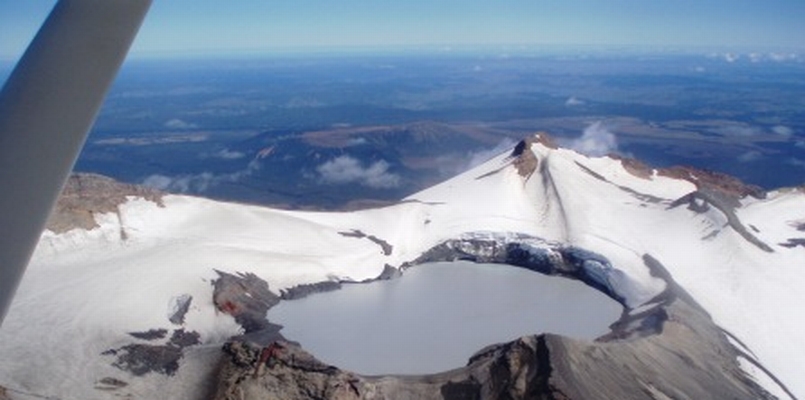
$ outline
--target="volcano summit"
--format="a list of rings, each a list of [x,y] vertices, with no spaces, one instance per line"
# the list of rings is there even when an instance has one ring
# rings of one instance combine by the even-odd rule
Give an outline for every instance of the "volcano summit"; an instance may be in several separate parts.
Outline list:
[[[803,255],[805,250],[805,194],[800,187],[763,192],[710,173],[688,169],[658,170],[614,157],[589,157],[551,145],[539,134],[463,174],[383,208],[340,213],[286,211],[176,195],[143,193],[129,187],[123,195],[109,186],[84,184],[85,189],[106,187],[96,195],[118,198],[93,212],[91,224],[80,211],[82,225],[71,228],[60,218],[59,229],[45,232],[0,333],[0,384],[13,393],[64,398],[133,398],[422,399],[548,399],[793,398],[805,396],[805,343],[800,339],[805,328]],[[625,310],[608,332],[592,341],[539,333],[480,349],[462,366],[429,376],[363,376],[319,361],[264,317],[267,310],[282,301],[337,288],[346,283],[392,278],[421,263],[458,260],[507,265],[581,281],[620,303]]]

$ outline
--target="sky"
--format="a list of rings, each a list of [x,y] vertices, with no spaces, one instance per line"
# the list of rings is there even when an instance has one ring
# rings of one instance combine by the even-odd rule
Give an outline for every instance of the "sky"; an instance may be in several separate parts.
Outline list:
[[[215,0],[155,0],[132,50],[132,56],[160,54],[211,54],[220,52],[298,50],[317,48],[477,45],[523,45],[534,46],[557,45],[688,47],[692,46],[758,48],[785,47],[805,48],[805,0],[442,0],[239,0],[235,2]],[[54,4],[55,0],[0,0],[0,59],[14,59],[19,57]]]

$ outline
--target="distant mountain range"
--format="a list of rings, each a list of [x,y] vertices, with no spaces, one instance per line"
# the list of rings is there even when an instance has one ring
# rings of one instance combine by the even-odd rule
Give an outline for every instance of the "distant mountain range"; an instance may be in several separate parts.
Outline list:
[[[13,395],[66,398],[161,398],[404,399],[643,399],[720,398],[743,399],[805,397],[805,343],[800,339],[805,322],[802,261],[805,249],[805,187],[765,191],[724,175],[689,168],[655,169],[635,160],[606,156],[592,158],[553,144],[545,135],[530,136],[460,175],[383,207],[337,213],[282,210],[165,193],[117,183],[99,176],[73,176],[41,241],[0,333],[0,385]],[[607,334],[592,342],[539,333],[481,349],[463,367],[429,376],[362,376],[323,363],[287,338],[264,314],[287,294],[291,297],[339,288],[339,283],[391,279],[418,263],[459,259],[516,266],[582,281],[624,305],[624,313]],[[310,134],[303,138],[323,148],[342,145],[354,137]],[[362,165],[362,179],[384,182],[382,166]],[[330,166],[333,179],[350,171],[350,161]],[[396,141],[393,129],[373,137]],[[428,126],[413,126],[423,136]],[[266,147],[264,158],[275,154]]]

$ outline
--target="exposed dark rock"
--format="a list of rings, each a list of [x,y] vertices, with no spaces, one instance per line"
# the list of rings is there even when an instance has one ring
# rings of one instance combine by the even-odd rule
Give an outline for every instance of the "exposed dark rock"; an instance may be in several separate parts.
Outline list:
[[[396,279],[402,275],[399,269],[385,263],[383,271],[373,280],[378,281],[382,281]]]
[[[758,186],[746,184],[734,177],[723,173],[683,166],[675,166],[669,168],[659,169],[658,174],[662,176],[667,176],[673,178],[686,180],[696,185],[699,190],[707,190],[719,192],[725,195],[737,198],[742,198],[750,196],[760,199],[766,198],[766,192]]]
[[[324,281],[310,284],[302,284],[286,289],[280,291],[280,298],[283,300],[294,300],[306,297],[312,294],[332,291],[340,289],[342,286],[341,282],[337,281]]]
[[[186,294],[182,294],[172,300],[173,304],[171,306],[173,311],[169,318],[170,322],[176,325],[183,325],[185,318],[185,316],[189,309],[193,299],[191,295]]]
[[[268,343],[285,338],[280,333],[281,326],[269,322],[265,315],[270,308],[279,303],[280,297],[270,291],[267,282],[250,273],[234,275],[215,270],[220,277],[212,282],[214,287],[213,296],[213,302],[218,310],[234,317],[236,322],[244,329],[244,334],[239,338],[257,343]]]
[[[278,399],[289,400],[312,399],[327,399],[336,400],[360,398],[360,381],[357,376],[321,362],[294,344],[286,342],[278,341],[266,347],[261,347],[242,342],[231,342],[224,345],[225,361],[221,368],[219,383],[215,399]]]
[[[481,400],[481,384],[471,377],[465,381],[455,382],[449,381],[441,387],[440,392],[445,400]]]
[[[712,206],[719,210],[725,217],[729,226],[738,233],[746,240],[762,250],[768,252],[775,252],[770,246],[759,239],[746,228],[736,214],[735,210],[740,204],[737,199],[718,191],[706,190],[699,190],[690,193],[674,201],[669,205],[668,209],[676,208],[687,203],[689,210],[699,213],[706,212]]]
[[[173,376],[179,367],[178,362],[182,356],[182,349],[176,346],[166,345],[159,346],[139,344],[131,344],[103,353],[115,355],[118,358],[111,364],[122,370],[130,372],[138,377],[153,372]]]
[[[127,386],[128,386],[128,383],[119,379],[110,377],[105,377],[96,382],[95,388],[99,390],[109,391],[113,391],[118,390]]]
[[[536,239],[522,235],[519,241],[505,242],[492,238],[472,238],[449,240],[435,246],[410,263],[403,266],[404,269],[412,265],[443,261],[466,260],[481,263],[494,263],[511,265],[550,275],[559,275],[577,279],[601,291],[619,302],[623,303],[623,299],[611,289],[606,277],[602,275],[596,275],[591,271],[613,271],[612,267],[604,257],[595,253],[570,246],[546,247],[542,248],[533,246],[526,241]],[[597,268],[588,268],[594,264]]]
[[[234,317],[237,323],[241,325],[246,333],[257,332],[268,328],[272,325],[267,321],[265,316],[268,309],[279,303],[280,297],[270,291],[267,283],[252,273],[239,273],[235,275],[215,270],[220,277],[212,282],[214,287],[213,302],[218,310]]]
[[[112,355],[117,358],[111,365],[138,376],[153,372],[173,376],[179,367],[179,361],[182,357],[184,348],[200,343],[200,335],[193,331],[187,332],[182,329],[174,331],[168,342],[163,345],[156,345],[135,343],[123,346],[117,349],[110,349],[101,354],[106,355]],[[132,333],[130,335],[147,340],[156,340],[165,337],[167,331],[162,329],[144,332],[146,337],[139,337]]]
[[[363,283],[395,279],[401,276],[400,270],[386,263],[383,270],[377,277],[358,282],[352,281],[340,281],[330,280],[307,284],[302,284],[286,289],[280,290],[280,298],[283,300],[295,300],[303,298],[313,294],[338,290],[342,288],[344,284]]]
[[[804,247],[805,249],[805,238],[789,238],[787,242],[781,243],[779,245],[787,248],[794,248],[800,246]]]
[[[153,329],[143,332],[131,332],[128,334],[138,339],[149,340],[153,340],[164,339],[168,333],[167,329]]]
[[[611,154],[607,156],[609,157],[618,160],[622,163],[621,164],[626,171],[635,176],[644,179],[649,179],[653,175],[654,169],[650,167],[641,161],[636,159],[616,154]]]
[[[157,190],[135,185],[120,183],[111,178],[96,174],[76,173],[69,177],[49,219],[46,228],[56,233],[62,233],[76,228],[88,230],[99,227],[93,215],[114,212],[120,217],[119,206],[128,201],[127,196],[139,197],[153,202],[160,206],[164,206],[162,199],[163,194]],[[126,240],[127,236],[125,231],[121,229],[121,238]]]
[[[349,232],[337,232],[341,235],[346,237],[361,238],[365,238],[380,246],[382,251],[384,255],[388,256],[392,254],[393,250],[393,246],[387,242],[373,235],[368,235],[359,230],[354,229]]]
[[[534,152],[530,151],[521,151],[520,154],[514,155],[517,153],[517,149],[522,146],[523,149],[530,149],[532,144],[539,140],[537,136],[533,136],[520,141],[511,156],[514,157],[513,164],[517,170],[519,175],[528,180],[537,169],[539,162]]]
[[[654,203],[659,203],[665,200],[661,198],[651,195],[639,192],[631,188],[624,186],[618,185],[610,181],[603,176],[599,174],[591,169],[576,161],[575,164],[579,167],[586,173],[596,178],[597,179],[610,184],[640,200],[645,202]]]
[[[345,237],[358,238],[363,238],[366,236],[362,231],[353,229],[354,230],[348,231],[344,231],[338,232],[338,234]]]
[[[513,158],[520,157],[524,152],[527,148],[527,144],[526,140],[520,140],[516,145],[509,156],[509,157]]]
[[[499,168],[479,176],[474,179],[479,180],[495,175],[510,165],[514,166],[517,170],[519,175],[527,181],[538,168],[540,163],[533,151],[526,151],[532,144],[542,141],[541,136],[532,136],[519,141],[510,154],[503,160],[504,164]]]
[[[174,331],[169,342],[170,345],[181,348],[192,346],[200,343],[200,336],[197,332],[193,331],[186,331],[183,329],[179,329]]]

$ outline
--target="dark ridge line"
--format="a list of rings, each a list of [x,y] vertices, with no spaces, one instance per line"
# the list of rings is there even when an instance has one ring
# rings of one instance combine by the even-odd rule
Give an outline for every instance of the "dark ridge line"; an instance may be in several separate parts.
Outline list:
[[[628,187],[616,184],[610,181],[603,176],[594,171],[588,167],[582,164],[577,161],[574,161],[576,165],[582,169],[582,170],[595,178],[611,185],[623,191],[628,193],[639,200],[651,203],[661,203],[670,200],[661,198],[651,195],[639,192],[635,190]]]
[[[791,399],[798,400],[782,381],[781,381],[769,370],[758,361],[751,355],[746,353],[743,349],[737,348],[734,345],[733,347],[737,353],[745,359],[751,363],[762,371],[778,385]]]
[[[368,235],[361,231],[362,230],[352,229],[351,232],[338,232],[338,234],[344,236],[344,237],[357,238],[359,239],[364,238],[380,246],[382,251],[385,256],[390,256],[393,251],[393,246],[386,241],[377,237],[373,235]]]
[[[719,199],[707,192],[700,190],[696,190],[672,202],[667,208],[668,210],[679,207],[684,204],[689,204],[693,211],[697,212],[701,212],[696,209],[695,200],[699,199],[719,210],[727,219],[727,224],[731,227],[746,240],[760,249],[766,252],[771,253],[775,252],[772,248],[752,234],[743,224],[732,209],[725,205]]]

